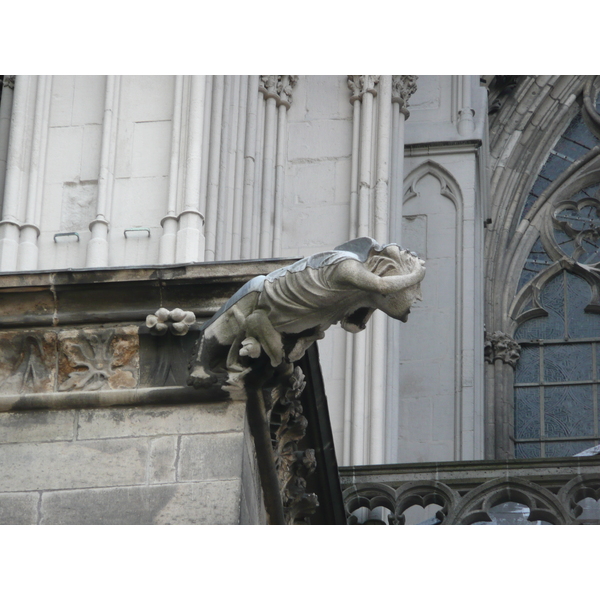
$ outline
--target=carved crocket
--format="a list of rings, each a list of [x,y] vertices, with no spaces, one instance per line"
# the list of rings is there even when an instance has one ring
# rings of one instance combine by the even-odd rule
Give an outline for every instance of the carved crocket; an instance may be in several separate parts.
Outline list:
[[[202,328],[196,355],[192,358],[189,384],[200,387],[221,383],[234,383],[251,369],[252,361],[265,354],[273,368],[298,361],[314,341],[323,338],[326,329],[339,322],[346,331],[356,333],[364,329],[373,312],[378,308],[391,317],[406,322],[411,306],[420,296],[420,283],[425,274],[424,262],[413,253],[394,244],[380,245],[372,238],[362,237],[338,246],[332,251],[316,254],[264,276],[256,277],[243,286]]]

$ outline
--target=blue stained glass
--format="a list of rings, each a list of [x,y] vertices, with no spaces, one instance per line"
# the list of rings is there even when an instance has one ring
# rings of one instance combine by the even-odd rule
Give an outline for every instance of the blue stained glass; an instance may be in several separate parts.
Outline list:
[[[566,160],[555,154],[551,153],[535,181],[521,214],[521,219],[525,216],[537,198],[546,190],[550,183],[570,166],[572,162],[580,158],[593,148],[598,145],[598,141],[586,126],[581,113],[577,113],[553,149],[571,160]]]
[[[567,345],[558,345],[546,346],[544,349],[544,381],[549,382],[576,381],[588,380],[592,380],[592,348],[591,344],[569,344]]]
[[[562,137],[571,140],[588,149],[595,147],[598,143],[598,139],[590,132],[585,123],[581,114],[579,113],[572,121]]]
[[[600,188],[600,184],[594,184],[583,189],[573,195],[570,199],[575,202],[578,202],[586,198],[595,198],[597,193]]]
[[[541,242],[539,237],[533,246],[524,266],[518,286],[520,290],[525,284],[536,276],[540,272],[544,270],[554,262],[552,261],[545,251]]]
[[[538,346],[522,346],[519,360],[517,363],[515,370],[515,383],[535,383],[539,382],[539,373],[540,375],[539,361],[540,351]]]
[[[540,395],[539,388],[535,387],[529,387],[525,388],[515,388],[515,437],[521,439],[535,439],[540,437]]]
[[[592,295],[591,287],[585,280],[570,273],[566,273],[567,297],[567,318],[568,334],[570,338],[581,338],[600,337],[600,315],[584,312],[585,307],[589,305]]]
[[[534,443],[519,443],[515,444],[515,458],[539,458],[541,455],[541,445],[538,441]]]
[[[522,215],[526,215],[533,205],[538,198],[538,196],[533,193],[530,193],[527,198],[523,208]],[[547,184],[549,182],[546,182],[546,186]]]
[[[545,177],[539,175],[533,185],[530,193],[538,197],[543,193],[548,186],[551,181]]]
[[[563,457],[572,456],[588,448],[593,445],[593,442],[587,441],[568,441],[564,442],[545,442],[545,457]]]
[[[562,273],[546,284],[541,294],[540,301],[542,307],[548,311],[548,317],[540,317],[529,320],[522,324],[517,330],[515,334],[515,339],[564,339],[564,282]]]
[[[592,385],[583,385],[581,386],[564,386],[548,387],[544,389],[544,409],[545,433],[546,437],[572,437],[594,434]]]
[[[583,145],[577,143],[563,136],[556,145],[554,149],[557,152],[569,157],[573,162],[588,152],[590,148]]]
[[[540,175],[549,179],[553,181],[564,171],[569,167],[571,163],[557,155],[551,153],[540,173]]]

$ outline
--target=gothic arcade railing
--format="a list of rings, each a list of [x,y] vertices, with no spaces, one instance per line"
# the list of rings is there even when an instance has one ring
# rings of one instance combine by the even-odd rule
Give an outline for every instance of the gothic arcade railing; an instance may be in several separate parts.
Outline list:
[[[444,525],[497,524],[600,524],[600,455],[593,456],[546,459],[525,459],[502,461],[473,461],[342,467],[340,473],[348,524],[440,524]]]

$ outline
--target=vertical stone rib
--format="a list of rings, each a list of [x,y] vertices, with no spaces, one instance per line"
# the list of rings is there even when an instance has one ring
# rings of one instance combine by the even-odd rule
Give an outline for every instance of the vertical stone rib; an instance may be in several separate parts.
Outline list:
[[[171,264],[175,262],[176,252],[177,217],[176,218],[178,187],[181,137],[181,127],[183,100],[183,76],[179,75],[175,77],[171,143],[171,150],[169,174],[169,185],[167,207],[167,215],[160,221],[163,229],[159,245],[159,264]]]
[[[15,80],[15,76],[5,75],[2,84],[2,93],[0,105],[0,218],[3,214],[2,210],[5,188],[8,152],[12,110],[13,102],[13,92]]]
[[[402,246],[402,221],[404,194],[404,139],[405,121],[409,114],[407,107],[409,97],[416,91],[416,76],[407,76],[393,75],[392,80],[392,148],[390,188],[390,239]],[[399,321],[388,319],[387,336],[388,345],[386,386],[388,400],[386,408],[386,417],[388,424],[386,434],[386,462],[396,462],[398,458],[399,392],[400,366],[395,358],[399,355],[402,325]]]
[[[385,350],[387,323],[387,318],[380,310],[373,313],[371,328],[371,364],[369,458],[370,464],[380,464],[384,462],[386,402],[386,366],[387,354]],[[376,178],[374,212],[374,237],[381,244],[387,243],[389,234],[389,198],[388,194],[391,108],[391,76],[381,76],[379,84]]]
[[[203,221],[204,217],[199,210],[200,205],[201,187],[202,157],[204,126],[205,76],[196,76],[190,77],[190,90],[188,115],[188,128],[185,183],[183,199],[184,210],[179,214],[179,229],[177,234],[176,255],[176,262],[188,262],[197,261],[204,253],[204,238],[202,234]]]
[[[350,220],[349,239],[356,238],[358,226],[358,177],[359,165],[361,100],[356,77],[348,76],[348,85],[353,94],[350,101],[353,105],[353,127],[350,196]],[[353,399],[354,336],[346,334],[345,365],[344,410],[342,464],[347,465],[351,464],[352,445]]]
[[[2,218],[0,225],[0,271],[14,271],[17,267],[18,244],[19,238],[19,217],[21,197],[22,176],[24,172],[25,152],[26,146],[25,142],[27,115],[27,105],[33,76],[16,76],[15,83],[7,155],[7,163]]]
[[[277,113],[276,90],[277,76],[270,76],[262,76],[263,85],[261,89],[266,100],[265,115],[265,126],[264,149],[262,169],[262,189],[260,219],[260,235],[259,258],[270,258],[272,250],[273,218],[275,167],[275,153],[277,141]]]
[[[256,149],[259,94],[258,90],[259,82],[259,76],[248,76],[248,104],[246,122],[244,161],[244,180],[243,189],[241,241],[241,259],[247,259],[251,257],[252,247],[251,243],[252,237],[252,228],[254,208],[254,191],[256,160]]]
[[[89,227],[92,234],[87,246],[86,267],[90,268],[108,266],[108,231],[109,197],[112,191],[114,161],[116,152],[116,139],[117,131],[115,114],[119,90],[120,76],[107,76],[104,115],[102,129],[101,158],[98,179],[98,194],[96,212],[96,218],[90,223]]]
[[[29,177],[25,222],[21,227],[18,262],[18,270],[35,270],[38,265],[38,252],[39,220],[41,212],[41,204],[44,179],[48,133],[50,94],[52,76],[38,76],[35,107]]]
[[[245,158],[247,127],[248,80],[249,76],[243,75],[240,79],[240,96],[238,110],[238,140],[235,159],[235,183],[233,205],[232,240],[231,245],[231,255],[232,259],[237,260],[242,258],[243,230],[243,202],[245,187]]]
[[[221,127],[223,115],[224,83],[224,76],[214,76],[213,81],[212,110],[211,118],[210,151],[208,170],[207,202],[206,211],[206,238],[205,261],[215,261],[218,211],[220,163],[221,137]]]

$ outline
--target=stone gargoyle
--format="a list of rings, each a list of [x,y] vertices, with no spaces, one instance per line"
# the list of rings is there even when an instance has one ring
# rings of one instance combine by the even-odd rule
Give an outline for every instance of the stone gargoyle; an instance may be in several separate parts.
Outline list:
[[[362,237],[343,244],[330,251],[316,254],[264,276],[255,277],[238,290],[216,314],[202,326],[198,345],[190,365],[189,384],[197,388],[217,385],[240,386],[245,375],[250,372],[259,358],[268,359],[272,368],[283,367],[287,369],[304,355],[307,348],[315,341],[324,337],[324,332],[338,321],[347,332],[356,333],[364,329],[373,312],[378,308],[391,317],[406,322],[411,306],[420,296],[420,283],[425,274],[425,263],[417,255],[394,244],[380,245],[370,237]]]

